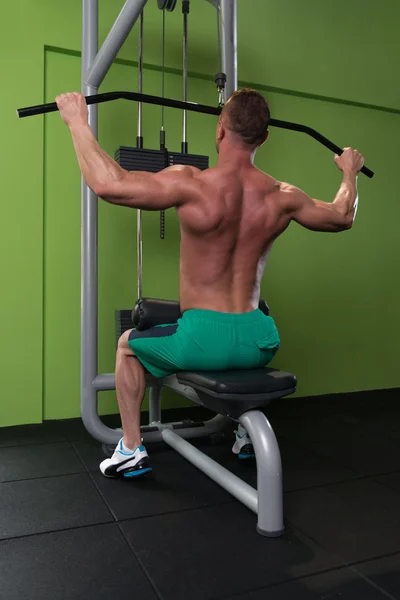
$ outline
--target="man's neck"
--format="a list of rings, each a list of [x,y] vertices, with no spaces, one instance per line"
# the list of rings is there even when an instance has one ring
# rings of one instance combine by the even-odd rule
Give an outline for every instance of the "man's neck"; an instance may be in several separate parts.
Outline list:
[[[236,169],[250,167],[254,165],[255,150],[250,150],[239,147],[236,145],[221,144],[219,151],[217,167],[229,167],[236,170]]]

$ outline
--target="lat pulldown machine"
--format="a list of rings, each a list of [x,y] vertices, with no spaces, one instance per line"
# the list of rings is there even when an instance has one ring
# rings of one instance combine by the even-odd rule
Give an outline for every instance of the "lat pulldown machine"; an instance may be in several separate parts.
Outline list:
[[[282,471],[279,448],[273,431],[263,411],[270,401],[293,393],[296,388],[296,377],[292,374],[268,368],[245,371],[215,372],[181,372],[161,380],[148,376],[149,398],[149,425],[142,428],[144,443],[163,440],[258,515],[257,532],[275,538],[283,533]],[[100,419],[97,409],[97,392],[115,389],[114,374],[98,374],[97,356],[98,330],[97,294],[98,290],[97,256],[98,252],[97,197],[82,180],[82,259],[81,282],[82,299],[81,326],[81,412],[83,423],[91,435],[103,444],[115,445],[121,437],[121,431],[108,428]],[[154,96],[131,92],[115,92],[98,95],[98,89],[117,54],[146,5],[147,0],[127,0],[99,51],[98,46],[98,0],[82,0],[83,13],[82,36],[82,91],[89,106],[89,125],[97,138],[97,103],[124,99],[160,105],[184,110],[184,137],[179,160],[187,159],[186,110],[219,116],[222,107],[213,107],[187,102],[186,92],[183,101]],[[250,434],[256,454],[258,484],[256,490],[193,446],[187,440],[211,435],[221,431],[230,420],[238,421]],[[237,87],[237,0],[209,0],[220,13],[222,68],[216,79],[221,98],[224,83],[227,99]],[[203,423],[161,423],[161,392],[162,388],[167,388],[218,413],[213,419]],[[333,152],[341,155],[342,149],[316,131],[306,126],[272,119],[270,125],[308,134]],[[143,150],[141,140],[141,112],[140,108],[137,147],[129,152],[124,148],[118,148],[117,157],[123,167],[135,167],[139,149]],[[19,118],[58,110],[55,102],[17,110]],[[180,317],[179,304],[156,301],[159,305],[160,319]],[[139,300],[133,315],[129,312],[126,329],[146,317],[146,299]],[[170,11],[175,8],[176,0],[158,0],[159,9]],[[140,262],[138,270],[138,286],[140,299],[142,275]],[[138,241],[141,246],[141,222],[138,216]],[[374,175],[365,165],[361,171],[369,177]],[[165,139],[161,138],[161,151],[165,151]],[[262,305],[263,310],[268,310],[266,305]]]

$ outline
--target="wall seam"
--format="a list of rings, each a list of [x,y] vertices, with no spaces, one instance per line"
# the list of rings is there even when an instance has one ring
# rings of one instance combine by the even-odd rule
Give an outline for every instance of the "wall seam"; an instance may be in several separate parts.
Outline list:
[[[46,207],[46,115],[41,116],[43,120],[42,135],[43,135],[42,142],[43,161],[42,166],[42,243],[42,422],[44,421],[45,415],[45,332],[45,279],[46,271],[45,267],[46,251],[45,237],[46,227],[46,213],[45,215]],[[46,103],[47,89],[46,84],[47,62],[47,49],[44,45],[43,52],[43,103]]]
[[[273,93],[285,95],[343,105],[389,113],[394,114],[400,114],[400,108],[395,108],[347,99],[328,96],[272,86],[240,79],[238,83],[240,87],[248,87]],[[65,48],[53,46],[45,46],[45,51],[72,56],[79,58],[81,57],[81,52]],[[198,80],[215,81],[213,76],[193,71],[188,71],[188,76]],[[115,58],[115,64],[137,67],[139,62],[121,58]],[[163,67],[152,63],[143,63],[144,69],[161,72]],[[182,75],[182,69],[165,66],[165,72],[169,74]]]

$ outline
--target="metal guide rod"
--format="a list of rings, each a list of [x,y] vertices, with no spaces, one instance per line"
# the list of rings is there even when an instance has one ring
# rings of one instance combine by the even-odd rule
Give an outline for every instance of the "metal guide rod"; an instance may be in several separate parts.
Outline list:
[[[142,212],[139,208],[137,211],[137,282],[138,298],[142,298],[143,276],[143,249],[142,226]],[[143,38],[144,16],[144,10],[141,11],[139,23],[139,49],[138,72],[138,91],[141,95],[143,86]],[[143,148],[142,123],[143,118],[142,115],[142,102],[138,102],[138,120],[137,143],[137,148]]]
[[[166,22],[165,18],[166,10],[162,10],[162,61],[161,84],[161,96],[164,97],[165,95],[165,44]],[[165,121],[165,109],[162,105],[161,112],[161,117],[160,140],[160,149],[166,149],[166,135],[164,127]],[[165,239],[165,210],[160,210],[160,239],[163,240]]]
[[[213,107],[190,102],[185,102],[178,100],[130,92],[111,92],[90,96],[86,96],[86,101],[88,105],[122,99],[147,103],[169,107],[218,116],[221,113],[222,107]],[[305,125],[271,118],[269,126],[296,131],[309,135],[331,151],[339,155],[343,154],[343,149],[334,143],[311,127]],[[18,109],[17,113],[20,118],[58,111],[57,103],[50,103],[26,108]],[[374,172],[364,165],[361,172],[371,179],[374,175]]]
[[[142,11],[140,15],[139,24],[139,49],[138,72],[138,92],[141,94],[143,90],[143,38],[144,16],[144,11]],[[143,148],[142,125],[142,103],[143,102],[139,101],[138,106],[138,119],[137,142],[137,148]]]
[[[126,1],[106,38],[103,43],[101,48],[95,57],[89,69],[85,79],[86,83],[92,87],[99,87],[131,30],[137,20],[148,0],[126,0]]]
[[[190,4],[189,0],[182,0],[183,26],[183,94],[184,102],[187,102],[187,92],[188,70],[188,16],[190,8]],[[181,149],[182,153],[188,153],[187,130],[187,111],[186,108],[183,112],[183,136],[182,145]]]
[[[142,297],[143,277],[143,250],[142,227],[142,212],[139,208],[137,211],[137,267],[138,295],[138,299]]]
[[[166,12],[164,9],[162,12],[162,62],[161,85],[161,95],[163,99],[165,95],[165,41],[166,25],[165,16]],[[160,143],[160,147],[161,149],[165,148],[165,132],[164,128],[165,120],[165,108],[166,107],[162,106],[161,111],[161,120]]]

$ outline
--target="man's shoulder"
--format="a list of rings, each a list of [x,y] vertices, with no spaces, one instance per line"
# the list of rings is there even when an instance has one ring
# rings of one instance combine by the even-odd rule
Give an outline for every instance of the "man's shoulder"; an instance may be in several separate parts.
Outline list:
[[[202,172],[199,168],[193,166],[187,165],[181,165],[177,164],[179,165],[173,165],[166,168],[161,172],[164,173],[187,176],[194,176]]]

